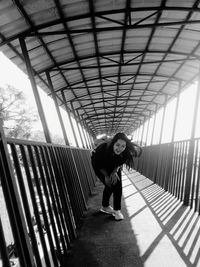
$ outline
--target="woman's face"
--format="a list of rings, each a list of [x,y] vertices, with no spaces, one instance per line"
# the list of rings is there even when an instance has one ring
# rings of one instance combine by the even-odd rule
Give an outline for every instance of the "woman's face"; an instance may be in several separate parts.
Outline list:
[[[119,155],[120,154],[125,150],[126,146],[126,142],[124,140],[120,139],[119,139],[114,143],[113,148],[113,150],[116,155]]]

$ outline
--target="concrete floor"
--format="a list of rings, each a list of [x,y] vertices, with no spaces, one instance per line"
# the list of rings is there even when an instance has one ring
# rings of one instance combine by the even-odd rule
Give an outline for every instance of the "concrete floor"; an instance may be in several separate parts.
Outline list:
[[[176,199],[171,195],[145,177],[134,171],[123,176],[123,190],[122,211],[125,217],[123,221],[116,222],[113,216],[101,213],[99,209],[101,205],[101,198],[103,186],[100,182],[98,182],[88,203],[88,209],[84,216],[82,226],[78,232],[78,238],[74,241],[71,255],[67,259],[66,266],[71,267],[192,267],[190,266],[200,267],[200,216],[188,208],[183,206],[181,202]]]

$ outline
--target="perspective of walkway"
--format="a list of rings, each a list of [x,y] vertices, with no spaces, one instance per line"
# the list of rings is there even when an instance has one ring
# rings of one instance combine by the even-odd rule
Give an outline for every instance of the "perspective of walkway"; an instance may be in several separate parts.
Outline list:
[[[88,203],[88,209],[83,218],[83,223],[78,233],[78,238],[73,244],[72,251],[67,260],[66,266],[71,267],[164,267],[200,267],[200,218],[196,213],[187,207],[183,206],[181,202],[147,178],[135,171],[123,175],[123,194],[122,211],[126,218],[121,221],[115,221],[113,216],[101,213],[99,209],[101,205],[101,198],[103,186],[100,182],[98,182]]]

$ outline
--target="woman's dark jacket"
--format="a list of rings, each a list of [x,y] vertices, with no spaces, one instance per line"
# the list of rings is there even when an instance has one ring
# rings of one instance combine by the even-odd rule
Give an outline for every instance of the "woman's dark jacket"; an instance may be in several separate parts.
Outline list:
[[[102,176],[101,172],[99,171],[102,169],[104,169],[107,173],[109,175],[118,167],[122,166],[126,161],[128,157],[126,152],[122,152],[120,155],[116,155],[114,152],[109,149],[109,144],[107,143],[101,143],[92,153],[91,161],[94,170],[97,175],[98,176]]]

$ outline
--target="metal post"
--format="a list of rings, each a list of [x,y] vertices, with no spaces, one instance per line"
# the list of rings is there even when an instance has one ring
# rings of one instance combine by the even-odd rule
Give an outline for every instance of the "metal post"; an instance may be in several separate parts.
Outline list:
[[[73,134],[75,142],[77,147],[79,147],[78,142],[75,131],[73,123],[71,117],[70,112],[66,104],[66,99],[63,91],[61,92],[64,104],[65,105],[65,109],[68,114],[70,124]]]
[[[86,134],[84,130],[85,130],[84,126],[83,124],[82,131],[82,135],[85,141],[85,148],[88,148],[88,142]]]
[[[83,147],[84,148],[88,147],[87,146],[87,143],[84,143],[83,139],[84,135],[83,129],[81,129],[82,125],[80,123],[78,124],[77,122],[77,126],[79,129],[79,133]]]
[[[155,128],[156,116],[157,110],[157,106],[156,104],[156,108],[154,116],[153,126],[151,140],[151,146],[153,144],[153,140]]]
[[[144,119],[142,126],[142,132],[140,144],[142,147],[144,133],[144,126],[145,116]]]
[[[88,142],[89,147],[87,147],[91,149],[92,147],[92,146],[90,138],[88,131],[86,131],[86,135]]]
[[[160,145],[162,141],[163,131],[164,123],[166,111],[166,104],[167,98],[166,96],[165,104],[162,116],[161,129],[160,134],[159,143]]]
[[[69,146],[69,143],[65,128],[61,114],[58,104],[58,103],[55,92],[53,86],[51,78],[49,72],[46,72],[46,76],[48,81],[49,87],[51,91],[52,96],[53,98],[57,113],[61,127],[65,142],[66,145]]]
[[[146,134],[146,139],[145,142],[147,146],[147,144],[148,135],[150,123],[150,119],[148,119],[147,129]]]
[[[79,126],[79,125],[76,119],[75,118],[75,122],[77,126],[78,131],[81,141],[83,148],[84,146],[84,144],[81,133]],[[71,104],[73,111],[74,115],[76,115],[76,113],[73,107],[72,102]],[[78,113],[77,116],[78,118]]]
[[[89,149],[89,141],[88,140],[86,131],[84,132],[83,130],[83,133],[84,135],[87,148]],[[86,124],[85,127],[87,130]]]
[[[51,138],[50,133],[48,127],[43,109],[38,91],[34,77],[34,75],[33,71],[29,57],[28,52],[24,38],[19,38],[19,41],[23,55],[25,62],[27,70],[27,71],[31,84],[35,99],[41,121],[43,128],[44,133],[46,140],[47,143],[51,143]]]
[[[174,142],[175,134],[176,125],[177,121],[178,110],[180,99],[180,93],[181,87],[181,83],[179,83],[179,86],[177,100],[175,109],[175,113],[174,120],[172,133],[171,142]]]
[[[82,125],[81,127],[80,119],[78,124],[77,120],[76,122],[78,130],[82,145],[83,148],[86,148],[84,143],[83,138],[84,132],[83,134],[83,129],[81,129]],[[77,113],[77,117],[80,117],[78,115],[78,111]],[[87,142],[86,145],[87,147]]]

